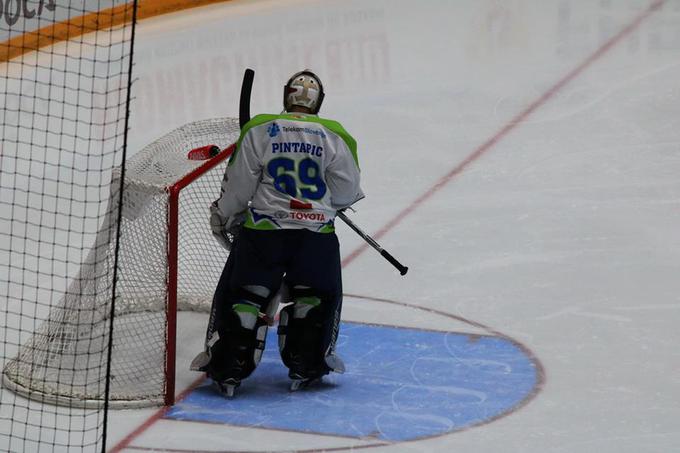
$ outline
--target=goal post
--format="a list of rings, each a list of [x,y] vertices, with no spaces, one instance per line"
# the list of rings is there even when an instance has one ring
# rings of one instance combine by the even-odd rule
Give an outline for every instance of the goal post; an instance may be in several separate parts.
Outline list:
[[[233,150],[240,131],[237,119],[223,118],[193,122],[179,128],[148,145],[127,160],[122,184],[120,167],[113,170],[109,208],[92,247],[79,272],[46,320],[3,369],[3,385],[28,398],[46,403],[76,407],[100,407],[104,405],[102,375],[92,372],[93,364],[99,365],[108,358],[101,353],[106,350],[100,343],[109,340],[105,332],[110,320],[110,298],[102,288],[110,284],[110,269],[114,264],[115,242],[111,236],[109,224],[118,220],[118,190],[123,190],[122,197],[115,307],[112,339],[109,408],[120,408],[174,404],[177,310],[209,311],[214,291],[228,254],[212,236],[209,223],[209,206],[219,195],[228,156]],[[222,152],[204,161],[187,159],[189,150],[206,145],[216,145]]]
[[[168,330],[166,346],[166,377],[165,406],[173,405],[175,400],[176,350],[178,298],[178,273],[179,243],[180,239],[179,232],[179,217],[180,195],[183,189],[218,167],[217,177],[221,178],[225,170],[222,165],[235,149],[235,144],[231,144],[228,148],[184,176],[168,188],[168,260],[169,264],[168,281],[168,291],[167,314]],[[212,183],[216,183],[214,187],[220,187],[220,181],[215,181],[216,178],[208,178]],[[204,304],[200,304],[196,307],[202,310],[208,307]],[[213,256],[218,256],[222,255],[218,249]],[[210,224],[206,222],[206,230]],[[212,264],[220,264],[214,260]],[[216,287],[216,281],[212,287]]]

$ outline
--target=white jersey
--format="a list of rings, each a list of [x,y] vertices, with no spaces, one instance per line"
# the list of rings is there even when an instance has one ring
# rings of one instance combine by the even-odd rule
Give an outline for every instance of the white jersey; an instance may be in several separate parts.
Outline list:
[[[222,184],[222,195],[215,203],[221,216],[230,218],[245,211],[246,215],[245,228],[270,230],[277,229],[307,229],[323,233],[334,231],[334,220],[337,210],[347,207],[364,197],[360,184],[360,176],[355,141],[339,123],[312,115],[293,113],[285,113],[278,115],[258,115],[244,126],[235,151],[231,157]]]

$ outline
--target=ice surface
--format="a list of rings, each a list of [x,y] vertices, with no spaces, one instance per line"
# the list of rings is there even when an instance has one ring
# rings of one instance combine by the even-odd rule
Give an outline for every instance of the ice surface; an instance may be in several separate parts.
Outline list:
[[[415,442],[374,447],[373,451],[560,452],[668,452],[680,450],[680,277],[680,0],[667,1],[547,99],[542,96],[645,10],[647,2],[554,0],[544,1],[302,1],[233,1],[141,22],[138,28],[130,153],[183,123],[205,118],[237,115],[239,83],[245,66],[256,69],[252,112],[279,112],[281,88],[288,75],[306,66],[320,74],[327,91],[323,114],[340,121],[357,138],[366,197],[352,218],[369,233],[379,233],[382,245],[411,269],[403,278],[369,248],[344,268],[345,292],[425,307],[429,312],[348,298],[344,318],[448,330],[489,328],[521,342],[544,365],[545,383],[533,400],[510,415],[467,430]],[[327,448],[368,445],[370,441],[250,428],[160,420],[130,441],[130,449],[266,450]],[[194,314],[183,317],[178,366],[178,392],[190,386],[196,375],[186,371],[202,340],[205,318]],[[153,410],[113,412],[110,436],[111,447],[151,416]],[[535,101],[540,105],[441,187],[435,185]],[[344,257],[352,253],[362,241],[342,225],[339,230]],[[437,316],[437,311],[457,316],[473,324]]]

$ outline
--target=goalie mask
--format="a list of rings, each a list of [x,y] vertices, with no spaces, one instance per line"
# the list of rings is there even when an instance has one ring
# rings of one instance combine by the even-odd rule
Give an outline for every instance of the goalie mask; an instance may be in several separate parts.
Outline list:
[[[319,78],[314,73],[309,70],[304,70],[293,75],[284,87],[284,97],[283,102],[285,111],[289,111],[294,106],[305,107],[310,109],[311,113],[317,114],[321,106],[324,96],[323,86]]]

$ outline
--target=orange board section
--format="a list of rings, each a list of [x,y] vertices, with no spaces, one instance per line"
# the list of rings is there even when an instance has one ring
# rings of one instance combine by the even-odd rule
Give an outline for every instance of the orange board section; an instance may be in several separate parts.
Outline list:
[[[59,42],[73,39],[84,34],[121,25],[131,21],[133,16],[133,1],[119,6],[76,17],[66,21],[53,24],[11,39],[0,44],[0,62],[5,62],[22,55]],[[226,2],[231,0],[138,0],[137,20],[141,20],[186,9]]]

